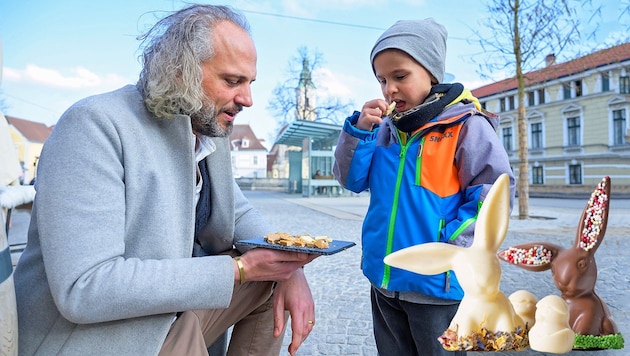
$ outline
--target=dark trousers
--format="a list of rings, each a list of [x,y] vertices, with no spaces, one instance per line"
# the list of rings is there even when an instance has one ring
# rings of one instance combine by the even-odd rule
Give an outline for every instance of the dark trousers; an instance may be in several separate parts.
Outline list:
[[[407,356],[416,355],[429,356],[433,355],[458,356],[464,356],[467,352],[452,352],[444,349],[438,339],[448,327],[457,310],[459,304],[449,305],[438,305],[420,304],[403,301],[397,298],[388,298],[372,287],[371,294],[373,325],[377,349],[380,356]]]

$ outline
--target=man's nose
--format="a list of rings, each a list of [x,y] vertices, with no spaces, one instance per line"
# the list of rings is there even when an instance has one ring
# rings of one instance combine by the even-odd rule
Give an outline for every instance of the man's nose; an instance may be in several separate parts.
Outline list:
[[[235,98],[236,103],[245,107],[250,107],[253,105],[253,101],[251,93],[251,87],[248,85],[245,86],[244,85]]]

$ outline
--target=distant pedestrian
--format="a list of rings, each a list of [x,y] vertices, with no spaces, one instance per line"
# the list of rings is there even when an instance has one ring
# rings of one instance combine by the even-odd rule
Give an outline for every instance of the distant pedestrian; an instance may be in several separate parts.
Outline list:
[[[448,327],[463,296],[462,289],[453,271],[437,275],[421,275],[384,265],[383,258],[395,251],[414,245],[435,241],[462,246],[471,246],[477,213],[490,187],[503,172],[509,174],[512,206],[514,191],[514,180],[507,155],[496,133],[498,116],[482,110],[478,100],[459,83],[443,84],[445,62],[447,30],[431,18],[423,20],[398,21],[381,35],[372,49],[370,59],[384,98],[367,101],[361,110],[346,119],[335,153],[334,175],[343,187],[357,193],[370,189],[371,201],[363,224],[362,241],[362,271],[372,284],[371,296],[374,333],[379,355],[454,355],[439,344],[438,338]],[[390,104],[395,111],[389,112]]]
[[[324,179],[323,174],[322,176],[321,170],[317,170],[313,176],[312,178],[315,180],[320,179]],[[325,193],[326,191],[326,187],[321,186],[317,185],[316,191],[318,195],[321,195]],[[317,182],[314,183],[317,184]]]

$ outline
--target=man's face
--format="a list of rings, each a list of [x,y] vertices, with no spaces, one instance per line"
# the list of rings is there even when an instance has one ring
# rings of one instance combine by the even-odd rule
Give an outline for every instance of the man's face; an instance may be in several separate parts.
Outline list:
[[[232,132],[234,117],[245,107],[250,107],[253,103],[251,95],[251,84],[256,78],[256,67],[257,55],[253,41],[247,32],[231,22],[224,21],[216,25],[213,35],[214,51],[214,56],[201,64],[202,70],[202,85],[206,98],[200,111],[191,115],[193,130],[200,134],[213,137],[227,137]]]

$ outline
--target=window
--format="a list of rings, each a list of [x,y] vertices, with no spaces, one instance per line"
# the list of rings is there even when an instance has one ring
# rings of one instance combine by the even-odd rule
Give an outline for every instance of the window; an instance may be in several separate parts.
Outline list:
[[[571,164],[569,167],[569,184],[582,184],[581,164]]]
[[[532,91],[527,93],[528,99],[528,106],[530,106],[530,107],[535,105],[535,92]]]
[[[620,145],[625,144],[625,134],[627,125],[626,122],[626,109],[621,109],[619,110],[613,110],[613,145]]]
[[[259,162],[259,158],[258,160],[259,157],[256,155],[254,155],[253,158],[253,164],[254,166],[258,166]]]
[[[515,97],[512,95],[507,98],[508,102],[508,110],[514,110],[515,108]]]
[[[502,129],[502,133],[503,145],[505,149],[505,150],[509,152],[513,150],[512,141],[512,127],[505,127]]]
[[[610,78],[608,74],[603,74],[601,75],[602,83],[602,92],[605,92],[610,91]]]
[[[543,145],[542,140],[543,142],[542,133],[542,123],[538,122],[539,123],[534,123],[530,125],[531,135],[531,148],[534,149],[542,149]]]
[[[567,121],[567,146],[578,146],[581,144],[580,129],[580,122],[579,117],[568,117],[566,123]]]
[[[576,80],[575,82],[574,80],[575,96],[578,97],[582,96],[582,81],[580,80]]]
[[[563,84],[563,98],[566,100],[571,98],[571,86],[568,84]]]
[[[502,112],[506,111],[506,104],[504,98],[500,99],[499,98],[500,106],[500,112]]]
[[[543,171],[543,167],[539,166],[536,166],[532,167],[532,183],[535,184],[544,184]]]
[[[538,104],[544,104],[545,102],[545,90],[543,89],[539,89],[538,92]]]
[[[249,140],[247,139],[242,139],[241,143],[241,147],[244,148],[248,148],[249,146]]]
[[[630,94],[630,77],[626,76],[622,76],[621,78],[620,76],[620,83],[619,92],[622,94]]]
[[[480,104],[482,109],[485,110],[487,110],[486,102],[481,102]]]

